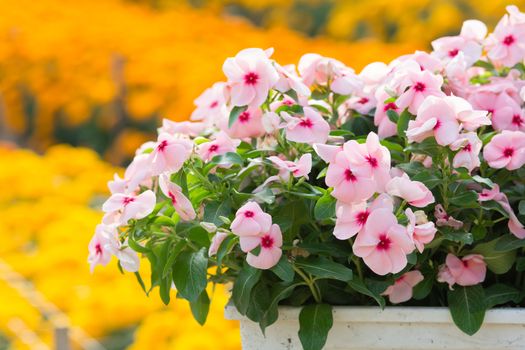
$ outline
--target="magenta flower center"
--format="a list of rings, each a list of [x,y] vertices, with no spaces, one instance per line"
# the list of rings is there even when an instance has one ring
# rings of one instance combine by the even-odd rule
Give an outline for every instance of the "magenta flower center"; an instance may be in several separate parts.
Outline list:
[[[100,243],[97,243],[95,247],[96,254],[98,255],[102,255],[102,249]]]
[[[503,155],[508,158],[508,157],[512,157],[514,153],[514,149],[509,147],[507,148],[505,148],[503,152]]]
[[[173,205],[175,205],[177,202],[175,195],[170,191],[168,193],[169,197],[171,200]]]
[[[254,217],[254,213],[253,211],[249,211],[249,210],[245,212],[244,215],[246,218],[250,218]]]
[[[448,54],[450,57],[454,57],[457,56],[458,52],[459,54],[459,51],[456,47],[456,49],[449,50]]]
[[[350,181],[355,182],[357,180],[356,177],[350,169],[346,169],[344,174],[346,181]]]
[[[282,105],[285,105],[290,106],[294,104],[294,101],[290,100],[284,100],[283,102],[282,100]]]
[[[370,101],[369,100],[369,99],[365,97],[363,97],[357,102],[361,104],[365,104]]]
[[[244,76],[244,81],[246,85],[255,85],[259,79],[259,77],[256,73],[250,72]]]
[[[215,152],[219,149],[219,146],[215,144],[213,146],[212,144],[209,148],[209,151],[210,153]]]
[[[488,111],[487,109],[488,113],[490,113],[492,116],[494,113],[494,109],[488,109]]]
[[[125,197],[123,200],[123,205],[126,206],[130,203],[136,200],[134,199],[136,198],[130,197]]]
[[[470,143],[468,144],[465,146],[464,146],[463,150],[467,152],[471,152],[472,151],[472,147]]]
[[[524,122],[520,115],[514,115],[512,119],[512,124],[514,124],[518,126],[521,126],[523,123]]]
[[[366,157],[367,162],[372,166],[370,167],[376,168],[378,166],[378,162],[376,158],[369,155],[367,156]]]
[[[305,118],[300,121],[299,126],[307,128],[312,128],[313,126],[313,125],[312,121],[308,118]]]
[[[418,92],[422,92],[425,91],[426,87],[425,84],[421,83],[422,82],[417,82],[414,86],[413,88]]]
[[[385,112],[389,110],[396,110],[398,109],[397,105],[393,102],[389,102],[391,103],[387,103],[384,107],[384,110]]]
[[[164,141],[161,141],[157,147],[157,149],[158,151],[163,152],[166,147],[168,146],[168,141],[166,140],[162,140]]]
[[[238,118],[240,122],[244,123],[249,121],[250,117],[250,116],[249,112],[245,111],[246,112],[241,113]]]
[[[264,248],[268,249],[273,247],[274,243],[274,239],[269,235],[266,235],[261,238],[261,247]]]
[[[214,108],[218,106],[218,101],[214,101],[210,104],[209,108]]]
[[[387,250],[389,249],[391,244],[391,240],[388,238],[386,234],[381,234],[379,237],[379,241],[377,244],[377,249],[382,250]]]
[[[510,35],[506,36],[503,40],[503,44],[507,45],[508,46],[512,45],[515,41],[515,39],[513,35]]]
[[[436,130],[441,126],[441,121],[438,119],[436,122],[436,123],[433,129]]]
[[[369,215],[369,212],[367,211],[362,211],[364,212],[359,212],[356,217],[357,221],[360,224],[358,225],[364,226],[366,223],[367,219]]]

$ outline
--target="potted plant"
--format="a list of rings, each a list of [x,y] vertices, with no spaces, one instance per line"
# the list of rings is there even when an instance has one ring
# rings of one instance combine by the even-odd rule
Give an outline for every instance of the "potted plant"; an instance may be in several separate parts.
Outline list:
[[[209,284],[231,284],[232,300],[226,316],[240,319],[245,349],[332,348],[403,348],[408,349],[525,348],[524,304],[525,276],[525,199],[525,130],[524,97],[525,15],[512,6],[489,36],[484,24],[476,20],[465,21],[460,35],[434,40],[432,53],[419,52],[403,56],[388,64],[374,62],[357,74],[338,60],[314,54],[303,55],[297,67],[280,65],[271,58],[272,50],[247,49],[226,60],[222,68],[228,81],[215,84],[196,99],[191,121],[164,121],[157,140],[142,145],[122,178],[116,175],[109,185],[112,194],[102,207],[105,214],[89,246],[89,263],[106,265],[114,254],[123,270],[134,272],[146,294],[158,287],[161,299],[168,304],[174,287],[177,296],[188,300],[196,320],[204,324],[210,303]],[[147,286],[138,272],[139,255],[150,261],[151,279]],[[515,308],[488,311],[497,305]],[[486,326],[476,335],[486,317]]]

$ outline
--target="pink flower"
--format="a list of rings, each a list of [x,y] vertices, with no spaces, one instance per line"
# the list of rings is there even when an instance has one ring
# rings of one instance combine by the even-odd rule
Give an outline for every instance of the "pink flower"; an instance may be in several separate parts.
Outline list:
[[[310,96],[311,92],[309,88],[303,83],[301,79],[297,74],[295,70],[295,65],[281,66],[275,63],[275,66],[279,75],[279,79],[274,88],[283,94],[290,90],[294,90],[298,95],[305,96]]]
[[[345,143],[343,147],[344,151],[348,156],[352,169],[360,173],[365,174],[373,178],[376,183],[379,192],[383,191],[386,184],[390,179],[391,158],[388,149],[380,144],[378,136],[374,133],[370,131],[364,144],[360,144],[353,140]]]
[[[504,65],[510,67],[523,60],[525,53],[525,29],[523,26],[510,23],[508,14],[504,16],[497,25],[493,33],[488,36],[485,43],[485,49],[488,51],[487,56],[493,61],[500,65]]]
[[[483,189],[481,193],[479,193],[478,198],[480,202],[492,200],[498,201],[502,200],[505,195],[504,194],[500,192],[499,185],[495,184],[494,183],[494,187],[491,189]]]
[[[299,160],[295,162],[283,160],[279,157],[273,156],[268,157],[269,160],[276,165],[279,170],[279,177],[285,181],[288,181],[290,173],[295,177],[306,177],[308,180],[308,174],[310,173],[312,165],[312,159],[311,154],[308,153],[301,156]]]
[[[181,187],[176,184],[171,182],[168,175],[163,174],[159,178],[159,185],[162,192],[166,197],[170,199],[175,210],[183,221],[189,221],[195,219],[196,215],[195,211],[191,202],[182,192]]]
[[[329,145],[322,143],[317,143],[312,146],[318,155],[324,162],[329,163],[335,161],[337,154],[343,150],[342,146]]]
[[[404,174],[401,176],[392,178],[386,185],[386,190],[388,194],[399,197],[406,201],[409,204],[416,207],[425,207],[434,202],[434,197],[431,191],[422,183],[418,181],[413,181],[409,179],[408,175]]]
[[[194,102],[197,107],[191,115],[190,120],[202,120],[210,122],[223,119],[228,117],[228,110],[226,105],[227,99],[227,87],[225,82],[217,82],[211,87],[205,90]]]
[[[140,262],[137,253],[127,246],[127,240],[123,243],[120,242],[116,228],[103,225],[98,225],[94,236],[89,245],[89,251],[88,262],[91,264],[91,273],[96,265],[101,265],[106,266],[110,261],[112,256],[115,255],[119,261],[123,269],[130,272],[134,272],[138,271]]]
[[[114,225],[118,226],[127,224],[128,220],[133,219],[141,219],[149,215],[154,209],[156,202],[155,194],[150,189],[138,195],[117,193],[112,195],[102,206],[102,210],[106,213],[103,219],[103,223],[107,225]]]
[[[227,125],[228,120],[224,118],[221,124],[221,129],[227,132],[231,137],[240,139],[260,137],[260,136],[264,135],[265,131],[262,121],[262,110],[259,108],[249,108],[242,112],[237,119],[229,129]]]
[[[346,150],[337,153],[335,160],[329,164],[325,180],[327,186],[335,188],[331,194],[331,195],[342,202],[351,203],[365,201],[373,195],[376,191],[377,186],[373,179],[369,177],[369,172],[365,171],[365,170],[353,168],[350,156]]]
[[[116,173],[114,176],[114,180],[108,182],[108,186],[112,194],[119,193],[134,193],[138,189],[139,185],[150,185],[151,179],[150,159],[148,154],[138,154],[128,166],[125,171],[124,177],[122,180]]]
[[[378,128],[378,135],[380,138],[384,138],[396,135],[397,133],[397,125],[390,120],[387,115],[387,110],[392,110],[398,113],[402,113],[399,108],[394,101],[386,102],[390,97],[383,89],[379,89],[376,94],[377,103],[375,112],[374,117],[374,123]]]
[[[463,228],[463,222],[458,220],[451,216],[447,214],[447,213],[441,204],[437,204],[435,207],[434,214],[436,221],[437,226],[446,226],[451,227],[457,230],[459,230],[462,226]]]
[[[411,299],[413,294],[413,287],[420,283],[424,278],[420,271],[414,270],[406,273],[397,279],[395,281],[394,285],[389,286],[382,295],[388,296],[391,303],[396,304],[400,303],[405,302]]]
[[[461,124],[463,128],[469,131],[475,131],[481,126],[491,125],[491,121],[488,116],[488,112],[484,110],[474,110],[471,104],[466,100],[460,97],[452,96],[447,96],[443,98],[448,105],[454,110],[455,115],[457,119]]]
[[[282,236],[280,227],[276,224],[273,224],[269,230],[256,237],[252,236],[245,236],[240,238],[241,247],[244,247],[243,251],[248,252],[246,260],[250,266],[260,269],[269,269],[276,265],[282,256],[282,252],[281,248],[282,244]],[[250,252],[258,246],[260,247],[260,251],[258,255]],[[245,242],[242,241],[249,241],[249,243]]]
[[[228,83],[231,88],[231,103],[235,106],[241,106],[250,105],[256,107],[262,105],[268,96],[269,91],[275,84],[279,80],[279,76],[275,68],[269,59],[265,51],[257,48],[251,48],[240,51],[235,57],[231,57],[226,60],[223,65],[223,70],[228,79]]]
[[[422,104],[426,97],[431,96],[444,96],[444,93],[440,90],[443,83],[443,79],[441,75],[436,75],[428,71],[420,71],[418,72],[409,70],[407,73],[405,86],[406,84],[409,88],[400,95],[396,101],[396,105],[402,110],[408,107],[408,110],[411,114],[416,115],[421,104]]]
[[[514,170],[518,169],[525,164],[525,132],[517,131],[508,131],[504,130],[501,134],[496,135],[491,140],[484,148],[483,153],[484,158],[488,163],[490,167],[498,169],[506,167],[509,170]]]
[[[272,223],[272,219],[270,215],[264,212],[256,202],[249,202],[244,205],[236,212],[236,216],[230,227],[233,233],[239,236],[257,236],[264,232],[268,232]]]
[[[455,58],[458,54],[462,53],[464,56],[468,67],[472,66],[481,56],[482,52],[482,48],[480,44],[481,40],[485,37],[487,30],[486,26],[482,22],[475,20],[464,21],[460,36],[455,36],[443,37],[433,41],[432,46],[434,50],[433,54],[441,60],[445,62],[449,62]]]
[[[469,172],[471,172],[476,168],[480,166],[480,162],[479,155],[483,144],[475,132],[468,132],[470,133],[461,134],[457,140],[450,145],[451,150],[458,151],[453,159],[453,168],[460,168],[462,167],[468,169]]]
[[[330,130],[330,127],[327,121],[312,107],[304,107],[304,116],[296,115],[293,117],[284,111],[282,115],[286,122],[286,138],[291,141],[296,142],[313,144],[314,143],[325,143],[328,138]]]
[[[156,146],[150,154],[150,158],[152,175],[155,176],[165,172],[173,173],[178,171],[190,156],[193,148],[193,143],[186,139],[176,137],[166,133],[161,133],[158,137]]]
[[[328,82],[329,78],[333,76],[335,72],[344,67],[344,64],[334,59],[324,57],[318,54],[309,53],[302,56],[300,59],[298,66],[298,70],[305,84],[309,86],[316,84],[324,85]]]
[[[163,133],[167,133],[172,135],[181,134],[187,136],[195,137],[201,133],[206,127],[204,123],[200,122],[193,122],[189,121],[177,122],[167,119],[163,119],[162,127],[157,129],[159,134]]]
[[[409,221],[407,227],[407,231],[413,242],[414,242],[415,246],[420,253],[422,253],[424,249],[424,245],[429,243],[433,240],[435,235],[437,231],[433,222],[429,222],[417,224],[416,220],[416,216],[409,207],[404,211]]]
[[[209,248],[208,255],[211,256],[216,255],[220,246],[224,240],[228,235],[227,233],[222,231],[218,231],[213,237]]]
[[[95,266],[98,265],[106,266],[110,262],[112,255],[108,248],[108,245],[110,241],[110,238],[106,229],[105,225],[97,225],[95,233],[88,245],[89,254],[88,257],[88,262],[90,266],[91,273],[93,273]]]
[[[523,239],[525,238],[525,229],[523,225],[515,214],[509,202],[508,198],[505,193],[500,192],[499,186],[496,183],[493,188],[489,190],[484,188],[478,196],[478,200],[481,202],[491,200],[493,200],[500,204],[507,213],[509,217],[508,226],[510,232],[518,238]]]
[[[471,286],[479,284],[485,280],[486,270],[486,265],[482,256],[477,254],[471,254],[466,256],[461,259],[449,253],[446,258],[446,263],[440,267],[437,279],[440,282],[445,282],[449,284],[450,290],[455,283],[461,286]]]
[[[353,250],[355,255],[362,258],[367,266],[375,273],[379,275],[385,275],[389,273],[399,273],[407,264],[407,260],[406,255],[410,253],[414,250],[414,246],[404,227],[398,224],[397,220],[394,214],[387,209],[377,209],[370,214],[366,223],[363,231],[358,234],[353,246]]]
[[[501,131],[504,130],[517,131],[515,130],[525,131],[525,117],[520,105],[506,93],[500,93],[494,102],[492,118],[492,124],[495,130]]]
[[[359,77],[355,74],[354,70],[346,66],[339,69],[336,73],[331,84],[330,85],[330,89],[334,92],[341,95],[348,95],[356,93],[362,90],[363,84]]]
[[[393,208],[393,203],[391,197],[385,194],[382,194],[376,198],[368,208],[366,201],[365,202],[350,204],[342,203],[338,203],[336,212],[337,218],[333,233],[336,238],[342,240],[348,239],[354,236],[363,229],[371,212],[377,209],[387,209],[392,212]]]
[[[232,139],[225,133],[225,132],[221,131],[215,135],[215,139],[212,141],[203,143],[199,145],[197,151],[200,157],[205,161],[209,161],[216,156],[225,154],[229,152],[235,152],[241,141]]]
[[[449,145],[456,140],[459,134],[460,128],[455,111],[445,98],[429,96],[424,101],[419,108],[416,119],[409,121],[408,128],[405,134],[410,142],[421,142],[427,138],[434,136],[437,143],[443,146]]]

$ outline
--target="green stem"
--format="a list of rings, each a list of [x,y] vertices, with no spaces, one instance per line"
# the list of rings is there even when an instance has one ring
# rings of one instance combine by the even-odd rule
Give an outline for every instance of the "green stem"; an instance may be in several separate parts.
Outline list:
[[[295,272],[300,276],[301,276],[310,289],[314,298],[316,302],[317,303],[321,303],[322,301],[320,290],[319,290],[317,285],[316,285],[314,280],[306,275],[305,273],[296,266],[292,265]]]
[[[352,261],[353,261],[355,266],[360,280],[363,281],[363,273],[360,259],[356,256],[355,255],[352,257]]]

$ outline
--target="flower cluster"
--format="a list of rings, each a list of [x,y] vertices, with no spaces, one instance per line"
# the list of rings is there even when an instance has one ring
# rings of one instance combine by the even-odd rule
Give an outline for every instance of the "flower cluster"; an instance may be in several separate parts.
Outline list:
[[[187,122],[164,121],[157,139],[140,147],[125,176],[109,182],[112,194],[103,207],[105,215],[89,249],[91,265],[108,263],[110,254],[118,256],[122,269],[137,272],[140,253],[150,261],[152,272],[151,288],[159,286],[160,297],[168,304],[173,283],[179,297],[189,300],[195,317],[204,323],[208,299],[206,284],[233,282],[232,299],[239,311],[265,327],[276,321],[278,304],[304,305],[307,315],[309,303],[363,304],[368,296],[384,306],[384,295],[393,303],[450,304],[452,316],[460,329],[473,334],[481,325],[485,308],[466,321],[460,316],[471,303],[457,303],[458,298],[482,299],[506,290],[510,297],[476,304],[489,307],[499,304],[524,302],[521,294],[525,229],[523,225],[525,142],[524,97],[525,15],[512,5],[490,35],[482,21],[466,20],[459,35],[434,40],[432,53],[417,51],[388,63],[374,62],[358,73],[338,60],[315,54],[305,54],[296,65],[281,65],[272,58],[273,49],[246,48],[224,62],[225,82],[216,83],[195,100],[196,109]],[[306,315],[300,327],[312,328]]]

